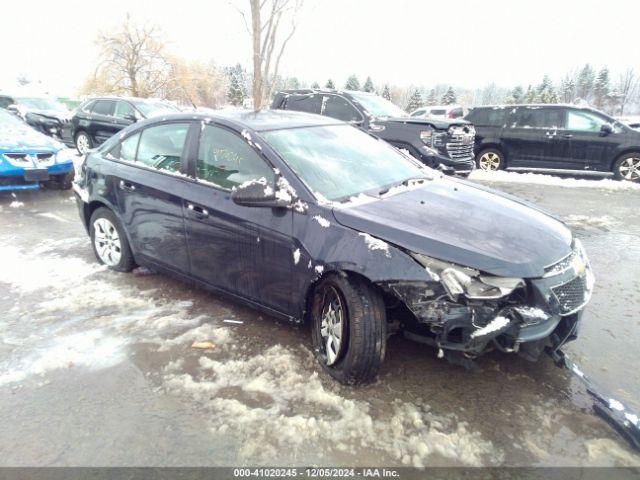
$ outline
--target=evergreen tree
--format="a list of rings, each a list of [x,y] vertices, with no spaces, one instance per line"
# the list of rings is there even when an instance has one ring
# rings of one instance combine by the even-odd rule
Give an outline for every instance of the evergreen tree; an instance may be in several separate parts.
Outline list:
[[[451,86],[450,86],[442,97],[442,104],[447,105],[455,104],[457,100],[456,97],[455,92]]]
[[[374,92],[375,89],[370,76],[368,76],[363,86],[363,91],[368,92]]]
[[[576,90],[577,97],[588,102],[592,96],[595,78],[595,74],[593,68],[587,63],[583,68],[578,75]]]
[[[518,104],[523,103],[524,99],[524,91],[522,87],[520,86],[516,86],[510,93],[508,98],[507,99],[507,103],[512,104]]]
[[[418,89],[414,89],[412,95],[411,95],[407,104],[405,110],[410,113],[424,105],[422,97]]]
[[[542,83],[538,86],[537,90],[537,94],[538,100],[542,103],[557,103],[557,96],[554,89],[553,84],[551,80],[547,74],[543,78]]]
[[[570,103],[574,101],[575,97],[576,84],[572,78],[568,76],[566,76],[561,82],[559,95],[560,94],[561,101],[566,103]]]
[[[381,96],[386,99],[390,101],[391,101],[391,95],[389,87],[386,83],[383,88]]]
[[[347,80],[345,87],[346,90],[353,90],[355,91],[360,90],[360,85],[359,80],[358,80],[356,75],[351,75]]]
[[[525,95],[525,103],[532,104],[532,103],[536,103],[538,100],[536,92],[532,87],[530,84]]]
[[[319,89],[320,87],[319,83],[317,82],[313,82],[311,86],[312,89]]]
[[[329,78],[325,85],[325,88],[330,89],[335,89],[335,85],[333,81],[330,79]]]
[[[609,102],[611,91],[609,72],[608,68],[605,65],[599,72],[595,81],[594,88],[594,103],[597,109],[605,109]]]
[[[436,93],[435,89],[431,89],[429,93],[426,101],[426,105],[431,106],[437,105],[438,102]]]
[[[244,100],[247,96],[245,85],[245,80],[244,71],[241,65],[239,63],[234,66],[227,68],[227,74],[228,80],[226,96],[228,102],[232,105],[237,106],[242,105]]]

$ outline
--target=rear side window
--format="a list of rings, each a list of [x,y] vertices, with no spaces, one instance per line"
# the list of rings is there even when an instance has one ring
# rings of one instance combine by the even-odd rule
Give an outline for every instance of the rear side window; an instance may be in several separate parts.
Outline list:
[[[285,108],[288,110],[292,110],[310,113],[319,114],[321,113],[322,101],[322,96],[320,95],[310,94],[312,95],[298,96],[290,96],[286,101]]]
[[[265,179],[268,185],[273,186],[275,181],[275,172],[247,143],[237,135],[229,131],[219,127],[207,125],[202,132],[199,145],[198,158],[196,168],[196,177],[225,189],[230,189],[247,181]]]
[[[489,108],[479,108],[473,110],[467,117],[467,119],[477,126],[490,126],[501,127],[506,124],[507,113],[507,109],[501,108],[497,109]]]
[[[115,102],[110,100],[97,100],[92,109],[92,113],[99,115],[109,116],[113,115],[114,107]]]
[[[171,172],[180,172],[180,167],[181,157],[189,127],[189,123],[172,123],[147,128],[142,131],[137,150],[136,161],[150,167]]]
[[[335,95],[331,95],[326,97],[325,96],[323,111],[323,115],[338,119],[346,122],[359,121],[364,120],[360,114],[350,102],[343,98]]]
[[[564,124],[564,114],[563,110],[554,108],[555,109],[534,107],[519,108],[516,117],[516,126],[526,128],[563,128]]]
[[[119,143],[109,151],[108,155],[112,158],[120,160],[129,161],[135,161],[135,158],[140,134],[138,133],[127,138],[123,141]]]
[[[434,109],[430,110],[430,115],[439,116],[443,116],[446,114],[446,110],[442,109]]]

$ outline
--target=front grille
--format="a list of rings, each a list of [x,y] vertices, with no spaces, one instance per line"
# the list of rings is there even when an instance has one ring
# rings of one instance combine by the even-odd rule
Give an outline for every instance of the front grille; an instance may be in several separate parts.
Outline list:
[[[475,134],[473,127],[467,126],[454,126],[449,128],[447,141],[445,146],[448,156],[453,159],[460,159],[473,157]]]
[[[39,166],[48,166],[53,164],[54,162],[54,155],[51,153],[38,153],[36,156],[37,162]]]
[[[11,164],[18,166],[23,166],[21,165],[31,166],[32,164],[30,157],[26,154],[18,153],[5,153],[4,155]]]
[[[580,309],[588,301],[589,297],[585,276],[578,276],[566,283],[552,288],[552,290],[560,305],[561,314],[566,315],[570,314]]]

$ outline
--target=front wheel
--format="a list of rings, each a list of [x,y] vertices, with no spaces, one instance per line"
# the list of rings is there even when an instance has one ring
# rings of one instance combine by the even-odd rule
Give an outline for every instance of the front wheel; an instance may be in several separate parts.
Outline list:
[[[621,180],[625,180],[635,182],[640,182],[640,153],[631,153],[622,156],[614,163],[613,172],[616,179]]]
[[[107,208],[101,207],[96,210],[92,215],[90,221],[90,236],[94,252],[99,261],[115,271],[128,272],[132,270],[135,264],[124,230],[114,213]]]
[[[312,337],[315,355],[324,370],[341,383],[352,385],[371,382],[375,377],[385,356],[387,331],[385,306],[380,294],[369,284],[363,280],[342,275],[330,274],[319,283],[315,290],[312,305]]]
[[[500,150],[494,149],[485,149],[478,153],[476,160],[478,168],[484,171],[496,171],[505,168],[505,161],[504,156]]]

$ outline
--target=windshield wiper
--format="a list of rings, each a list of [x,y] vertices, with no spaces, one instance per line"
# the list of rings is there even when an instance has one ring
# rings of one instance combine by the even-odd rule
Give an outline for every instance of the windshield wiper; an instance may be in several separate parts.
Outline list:
[[[421,183],[428,179],[424,178],[426,177],[412,177],[397,183],[395,183],[385,187],[378,192],[378,195],[383,195],[387,193],[393,188],[400,186],[409,186],[411,181],[416,181]]]

